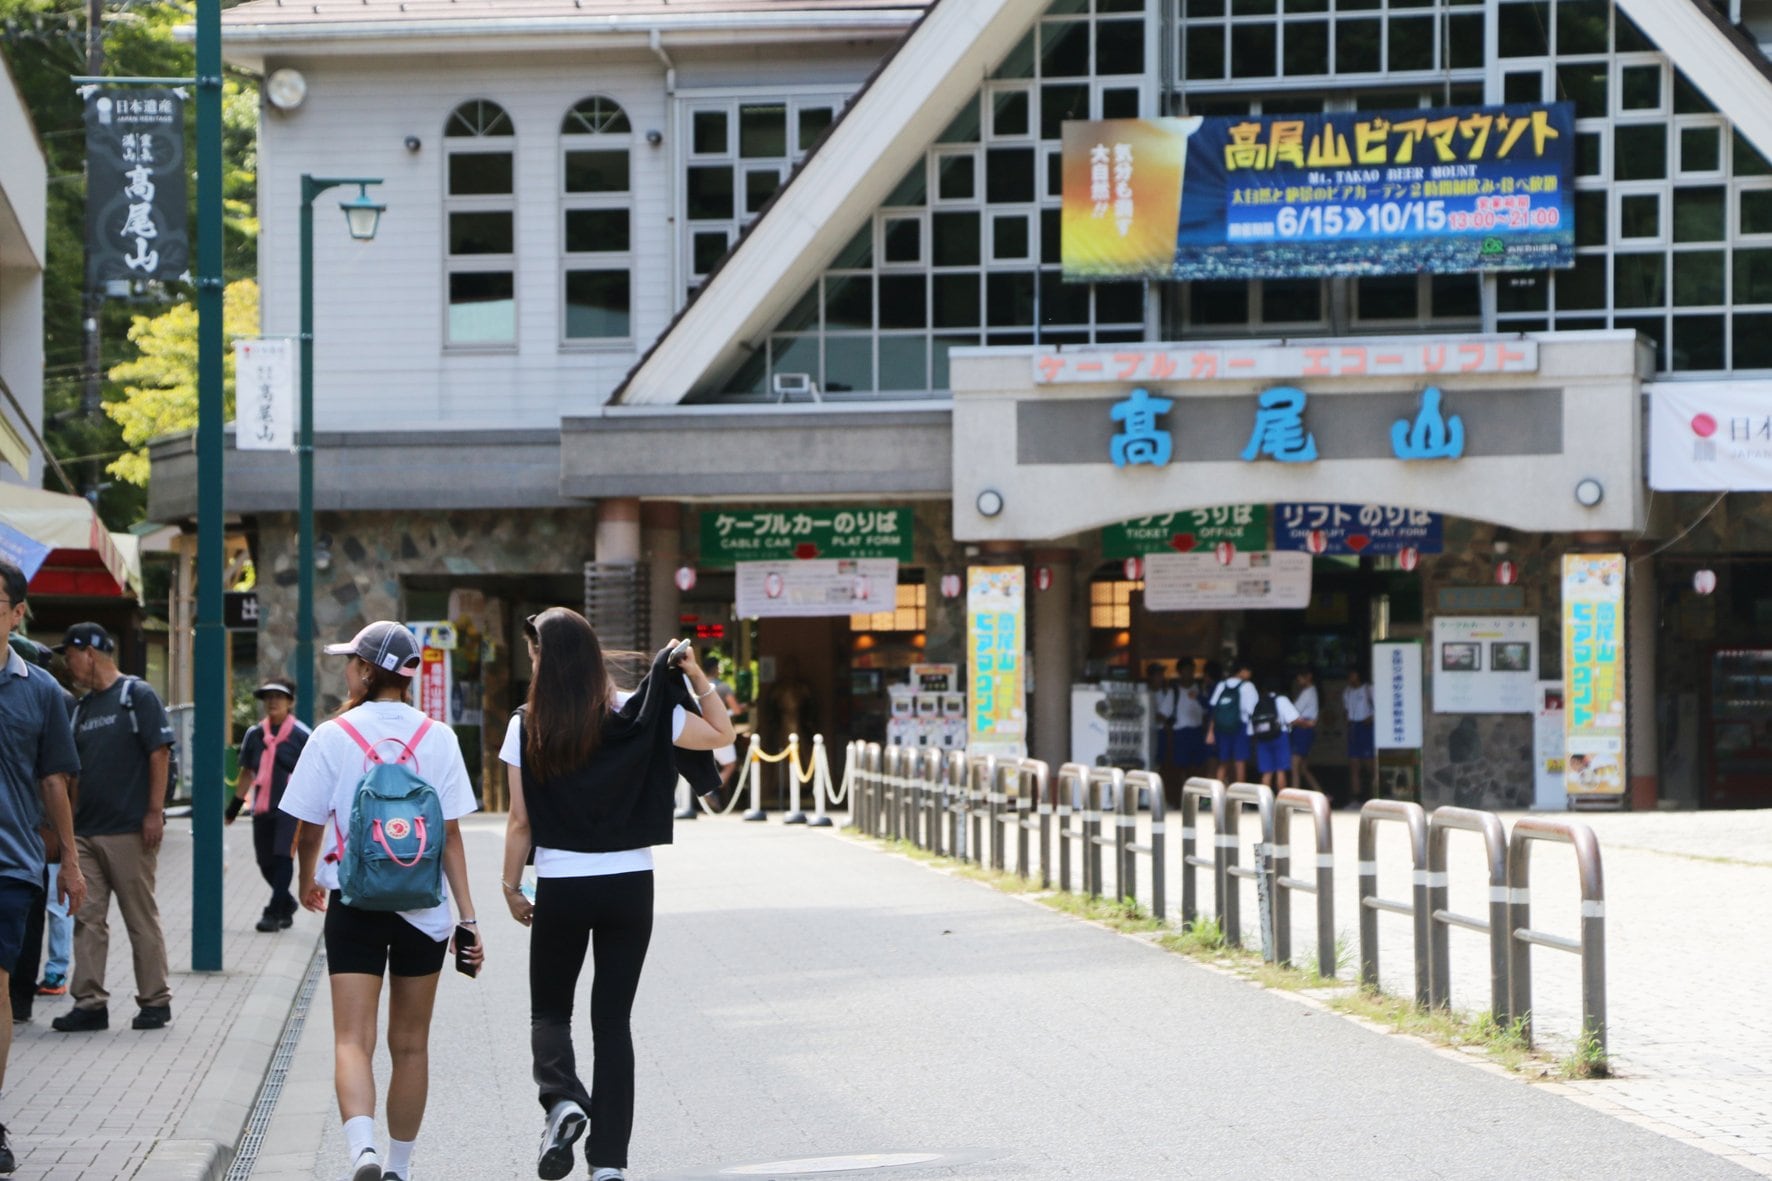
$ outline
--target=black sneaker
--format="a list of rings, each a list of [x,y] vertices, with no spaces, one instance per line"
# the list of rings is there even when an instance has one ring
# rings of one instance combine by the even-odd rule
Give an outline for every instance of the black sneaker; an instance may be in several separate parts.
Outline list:
[[[132,1030],[156,1030],[164,1028],[171,1020],[170,1004],[163,1006],[143,1006],[132,1021]]]
[[[549,1110],[539,1153],[537,1168],[538,1176],[545,1181],[559,1181],[571,1173],[574,1161],[573,1146],[585,1130],[587,1119],[583,1107],[568,1099],[557,1102]]]
[[[276,932],[283,928],[283,924],[278,914],[267,908],[255,925],[255,929],[260,932]]]
[[[16,1164],[14,1155],[7,1130],[4,1125],[0,1125],[0,1174],[10,1175],[15,1172]]]
[[[278,916],[278,925],[280,929],[287,929],[293,927],[293,912],[285,911]]]
[[[76,1007],[68,1013],[54,1019],[51,1024],[52,1029],[58,1032],[84,1032],[108,1030],[108,1011],[107,1007],[91,1008]]]

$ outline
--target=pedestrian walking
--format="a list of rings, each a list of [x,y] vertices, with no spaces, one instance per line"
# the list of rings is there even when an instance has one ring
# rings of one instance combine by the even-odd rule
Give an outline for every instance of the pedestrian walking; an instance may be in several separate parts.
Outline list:
[[[428,1090],[428,1047],[432,1009],[446,950],[453,944],[459,966],[473,974],[484,961],[458,820],[477,808],[456,735],[407,703],[422,656],[414,633],[396,621],[376,621],[363,628],[351,641],[326,646],[327,655],[344,655],[348,699],[338,715],[314,728],[288,781],[278,807],[298,820],[299,902],[309,911],[322,912],[333,1012],[336,1090],[352,1181],[409,1181]],[[387,1045],[393,1065],[386,1100],[390,1145],[385,1161],[376,1144],[373,1060],[377,1042],[377,1015],[385,976],[389,988]],[[396,802],[377,775],[404,768],[408,795]],[[441,817],[441,848],[426,815]],[[402,906],[421,896],[427,905]]]
[[[1293,702],[1279,689],[1280,677],[1263,677],[1269,687],[1260,691],[1258,701],[1250,716],[1250,732],[1261,783],[1277,791],[1287,788],[1292,760],[1291,731],[1300,716]]]
[[[1297,671],[1294,678],[1293,702],[1299,717],[1290,730],[1292,780],[1293,786],[1321,792],[1321,786],[1310,767],[1309,760],[1314,745],[1320,714],[1320,700],[1312,668],[1306,667]]]
[[[229,824],[241,808],[249,805],[257,865],[272,894],[255,928],[261,932],[276,932],[292,926],[297,904],[291,889],[294,871],[293,846],[299,820],[278,807],[311,730],[291,714],[295,691],[285,682],[273,680],[261,685],[253,694],[264,704],[265,717],[248,730],[241,744],[235,804],[229,809]]]
[[[1374,702],[1372,689],[1358,669],[1350,669],[1342,696],[1347,724],[1347,752],[1350,768],[1350,807],[1359,808],[1368,797],[1376,795],[1377,783],[1375,743]],[[1368,773],[1362,780],[1362,767]]]
[[[29,912],[19,953],[12,967],[9,985],[14,1023],[32,1020],[36,997],[66,995],[66,978],[71,958],[72,923],[64,902],[55,900],[61,848],[53,830],[46,823],[38,828],[44,842],[47,870],[37,904]],[[35,670],[49,674],[55,656],[48,647],[16,633],[9,639],[9,646]],[[73,697],[56,681],[71,721]],[[46,927],[50,948],[41,983],[38,977],[39,966],[43,964]]]
[[[720,780],[708,753],[734,740],[726,706],[688,647],[666,647],[633,693],[616,691],[597,634],[581,614],[556,607],[530,619],[526,631],[535,670],[527,702],[508,728],[500,759],[507,765],[510,805],[503,868],[505,898],[514,919],[533,930],[530,943],[531,1040],[534,1078],[546,1116],[536,1172],[543,1179],[565,1178],[572,1169],[574,1144],[590,1125],[585,1154],[593,1181],[619,1181],[625,1176],[634,1110],[634,1057],[630,1017],[653,926],[653,846],[671,843],[674,790],[680,772],[697,795],[717,790]],[[571,1033],[574,992],[589,949],[594,969],[590,996],[593,1063],[590,1089],[580,1080]],[[532,852],[537,880],[532,903],[518,881]]]
[[[1216,748],[1219,779],[1227,783],[1243,781],[1251,754],[1250,718],[1261,696],[1253,681],[1253,670],[1247,662],[1239,662],[1231,676],[1216,686],[1208,702],[1207,742]]]
[[[4,640],[5,664],[0,669],[0,997],[7,1010],[0,1022],[0,1094],[3,1090],[12,1037],[11,971],[17,964],[28,918],[39,902],[48,850],[39,830],[46,826],[52,832],[57,852],[74,848],[75,838],[67,782],[80,766],[60,686],[45,672],[25,661],[10,645],[12,633],[22,625],[26,616],[27,580],[18,565],[0,559],[0,640]],[[57,886],[72,909],[81,908],[86,888],[80,865],[71,859]],[[8,1127],[0,1122],[0,1174],[12,1174],[16,1166]]]
[[[155,894],[158,856],[164,833],[164,808],[174,733],[160,698],[146,682],[117,671],[114,640],[100,624],[85,621],[69,628],[58,651],[64,656],[74,686],[83,690],[72,725],[81,766],[74,818],[75,848],[88,889],[84,904],[75,912],[73,1009],[51,1022],[58,1032],[89,1032],[108,1029],[107,963],[110,939],[109,912],[114,897],[128,933],[132,953],[138,1011],[131,1024],[135,1030],[158,1030],[172,1018],[165,941]]]

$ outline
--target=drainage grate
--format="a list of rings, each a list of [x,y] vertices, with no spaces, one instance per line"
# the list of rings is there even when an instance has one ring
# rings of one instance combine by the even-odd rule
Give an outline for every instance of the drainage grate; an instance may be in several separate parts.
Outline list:
[[[260,1148],[284,1086],[296,1048],[304,1028],[306,1017],[324,967],[324,950],[317,946],[282,1031],[265,1078],[250,1114],[231,1166],[225,1176],[225,1181],[247,1181],[253,1171]]]

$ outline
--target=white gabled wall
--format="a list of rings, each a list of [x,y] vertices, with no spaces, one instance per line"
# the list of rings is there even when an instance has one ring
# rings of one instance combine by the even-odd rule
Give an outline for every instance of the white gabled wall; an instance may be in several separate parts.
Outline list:
[[[764,334],[804,291],[807,276],[819,273],[853,235],[1043,11],[1047,0],[940,0],[785,191],[620,392],[625,404],[670,404],[722,377],[740,362],[745,346]]]
[[[309,85],[307,100],[293,113],[266,109],[261,116],[259,266],[265,334],[294,336],[298,329],[298,215],[300,174],[381,176],[387,182],[375,193],[388,207],[374,243],[351,242],[337,207],[341,189],[322,194],[315,207],[316,426],[321,431],[380,429],[557,429],[561,417],[598,407],[675,314],[672,205],[681,177],[680,145],[673,142],[663,64],[650,54],[498,54],[491,45],[480,57],[342,57],[270,59],[303,70]],[[497,101],[515,124],[517,344],[499,349],[445,349],[444,123],[457,104],[476,97]],[[631,170],[633,338],[613,346],[562,345],[560,123],[571,105],[595,93],[620,102],[634,129]],[[820,44],[795,49],[801,62],[776,67],[783,86],[845,78],[856,88],[878,62],[876,52]],[[417,154],[403,147],[409,134],[423,141]],[[655,148],[645,132],[656,129],[666,138]]]
[[[1630,17],[1644,33],[1736,127],[1764,155],[1772,160],[1772,83],[1761,70],[1700,7],[1704,0],[1616,0],[1618,9]]]

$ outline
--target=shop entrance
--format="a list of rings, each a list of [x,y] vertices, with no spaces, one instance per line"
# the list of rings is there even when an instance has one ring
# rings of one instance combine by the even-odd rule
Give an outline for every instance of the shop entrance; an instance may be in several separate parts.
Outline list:
[[[1371,670],[1365,667],[1372,642],[1421,637],[1423,629],[1422,579],[1387,557],[1315,557],[1310,605],[1297,610],[1153,611],[1144,606],[1143,582],[1128,580],[1120,562],[1099,566],[1090,585],[1088,654],[1081,683],[1073,691],[1073,758],[1083,762],[1155,767],[1173,784],[1216,765],[1209,754],[1161,738],[1156,717],[1158,687],[1194,689],[1203,705],[1215,685],[1241,662],[1252,667],[1259,687],[1294,696],[1296,672],[1310,668],[1318,692],[1320,715],[1309,765],[1323,789],[1344,800],[1351,784],[1342,693],[1350,670],[1358,669],[1369,682]],[[1377,771],[1385,796],[1413,797],[1420,783],[1417,751],[1382,752]],[[1144,718],[1146,725],[1107,727],[1109,749],[1096,749],[1103,727],[1086,724],[1093,693],[1126,694],[1110,711],[1117,716]]]

